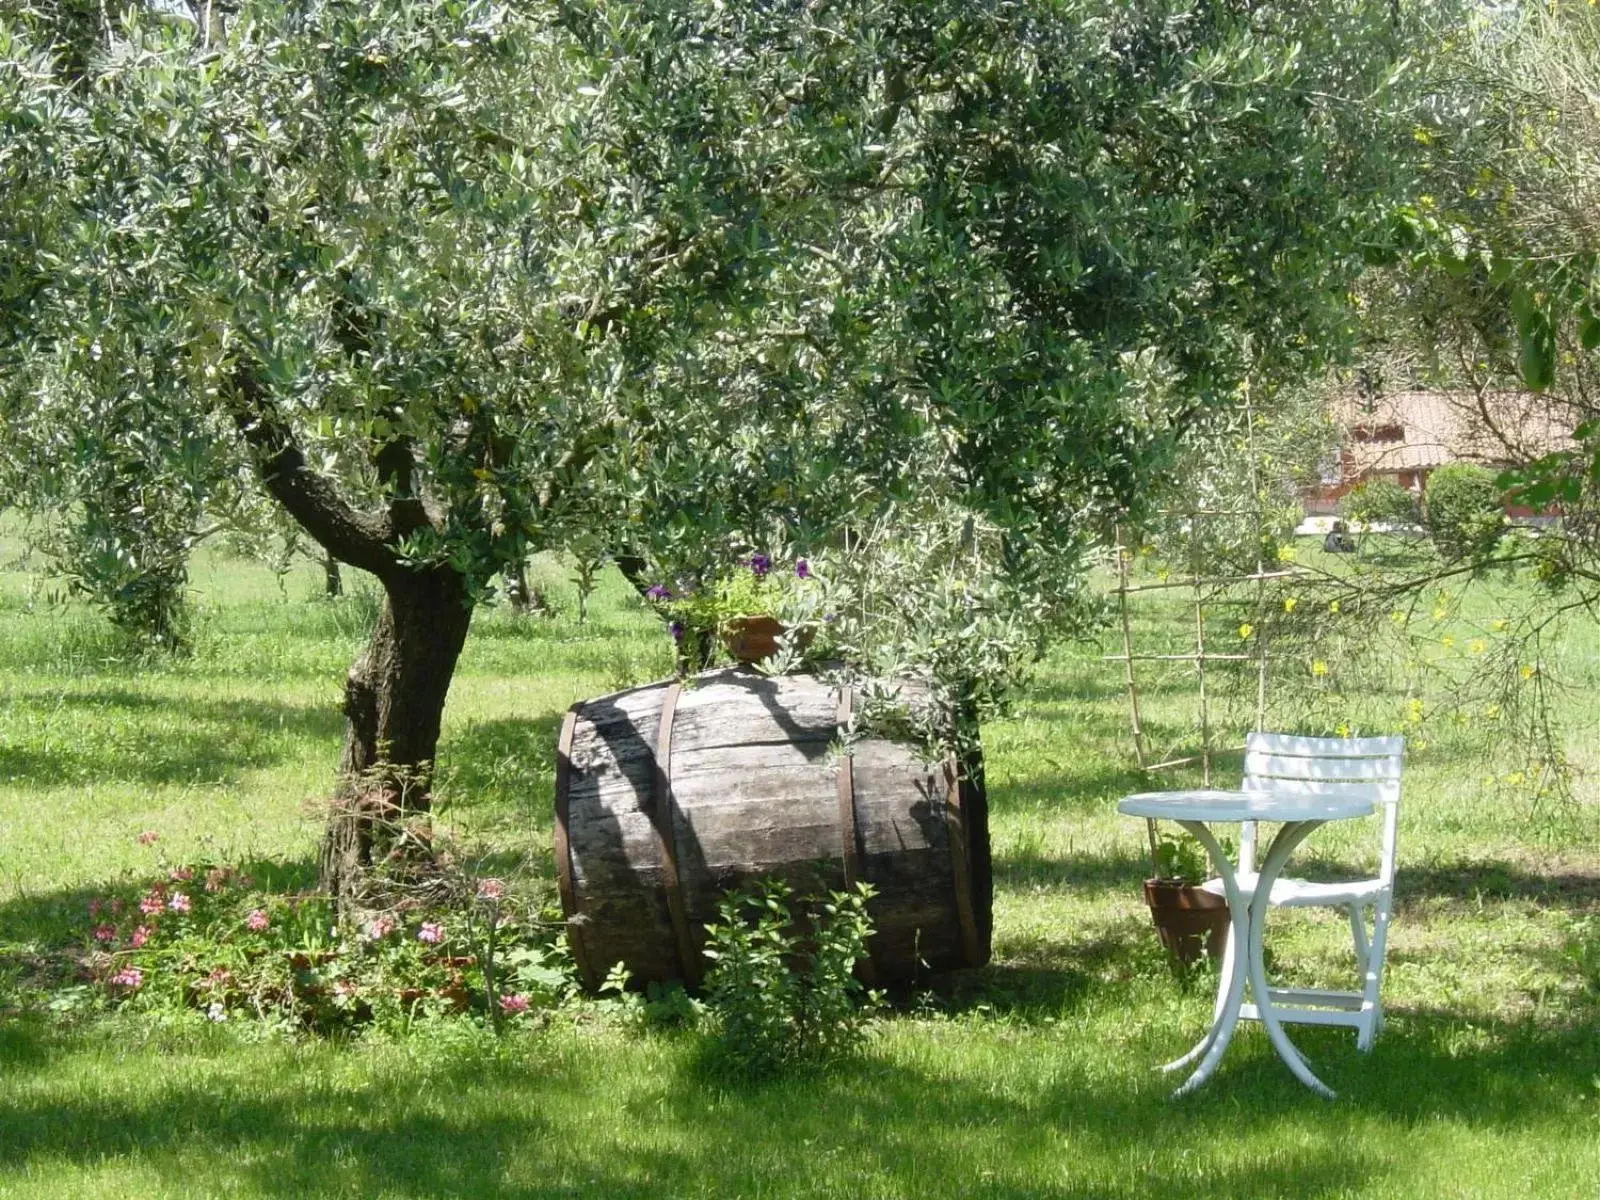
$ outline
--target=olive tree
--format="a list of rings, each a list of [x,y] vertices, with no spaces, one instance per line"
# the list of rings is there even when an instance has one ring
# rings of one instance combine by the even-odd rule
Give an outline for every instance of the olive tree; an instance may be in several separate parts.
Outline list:
[[[497,572],[541,548],[602,544],[662,571],[698,571],[729,550],[774,543],[834,556],[838,577],[881,598],[854,632],[862,656],[957,680],[966,701],[984,702],[1082,591],[1084,554],[1109,514],[1141,504],[1186,432],[1229,403],[1246,370],[1264,388],[1317,368],[1347,332],[1341,302],[1393,186],[1383,90],[1404,36],[1389,6],[1353,3],[1306,14],[1247,4],[947,2],[910,6],[851,0],[796,5],[600,0],[521,5],[332,2],[244,7],[219,40],[131,19],[118,46],[80,77],[60,67],[25,19],[6,23],[0,92],[4,419],[43,447],[84,427],[115,398],[124,428],[181,427],[247,457],[261,486],[329,555],[378,577],[386,602],[345,689],[344,795],[325,844],[325,881],[351,888],[395,818],[424,811],[446,693],[472,617]]]

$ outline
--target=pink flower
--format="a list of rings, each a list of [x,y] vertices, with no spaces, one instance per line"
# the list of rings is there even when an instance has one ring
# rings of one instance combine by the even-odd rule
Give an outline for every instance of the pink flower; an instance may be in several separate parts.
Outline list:
[[[169,900],[167,906],[171,911],[181,914],[188,914],[191,910],[191,902],[187,895],[181,892],[176,892]]]
[[[208,893],[217,893],[224,889],[228,876],[228,871],[224,868],[213,868],[207,871],[204,887]]]
[[[194,879],[194,870],[190,867],[178,867],[172,868],[169,872],[169,879],[173,881],[182,881],[186,882]]]
[[[396,922],[390,917],[386,915],[381,915],[374,918],[367,926],[367,936],[372,940],[380,940],[393,932],[396,927]]]
[[[88,912],[91,919],[98,917],[104,909],[104,903],[100,898],[95,898],[90,900],[88,908]]]
[[[123,987],[134,990],[141,986],[143,977],[141,969],[134,967],[124,967],[110,977],[109,981],[112,986]]]
[[[478,899],[499,900],[503,894],[503,882],[497,879],[487,879],[479,882],[477,890]]]
[[[131,943],[132,947],[139,948],[143,947],[149,939],[152,932],[148,926],[140,925],[135,930],[131,938]]]
[[[138,906],[141,913],[148,915],[155,915],[160,913],[164,906],[164,899],[160,889],[154,889],[141,899]]]
[[[528,1012],[530,1004],[528,996],[523,994],[501,996],[499,1003],[503,1013],[507,1015],[517,1015]]]
[[[442,928],[438,923],[424,922],[419,929],[417,936],[418,940],[430,944],[437,944],[443,940],[443,933]]]
[[[115,926],[110,924],[102,924],[95,928],[93,935],[96,940],[105,943],[113,942],[116,938],[117,932]]]
[[[137,835],[136,840],[139,844],[148,846],[153,844],[159,839],[159,834],[153,830],[146,830]]]
[[[267,929],[270,920],[264,910],[258,908],[251,911],[245,922],[248,929],[255,931],[261,931]]]

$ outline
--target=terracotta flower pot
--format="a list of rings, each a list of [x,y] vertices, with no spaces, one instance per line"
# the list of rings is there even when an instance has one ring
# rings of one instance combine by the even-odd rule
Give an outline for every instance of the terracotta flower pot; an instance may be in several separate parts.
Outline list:
[[[776,618],[769,615],[762,614],[731,617],[722,623],[721,634],[724,645],[732,657],[743,664],[750,665],[764,660],[777,652],[779,639],[786,631],[786,627]],[[796,641],[802,647],[811,640],[810,629],[800,629]]]
[[[1198,885],[1163,879],[1146,879],[1144,883],[1144,894],[1161,942],[1182,964],[1189,965],[1197,961],[1203,949],[1211,958],[1220,958],[1224,950],[1230,922],[1230,912],[1225,898],[1204,890]]]

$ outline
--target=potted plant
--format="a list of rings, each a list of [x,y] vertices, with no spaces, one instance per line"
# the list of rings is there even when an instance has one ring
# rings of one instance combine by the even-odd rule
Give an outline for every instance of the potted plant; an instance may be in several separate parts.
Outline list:
[[[770,555],[758,552],[709,585],[676,594],[664,585],[653,586],[647,594],[670,620],[671,633],[680,641],[689,633],[707,632],[719,638],[732,659],[750,666],[777,656],[786,635],[792,633],[791,646],[802,651],[810,644],[815,630],[814,615],[822,590],[814,585],[811,568],[805,558],[796,559],[790,571],[777,570]]]
[[[1222,956],[1231,919],[1226,899],[1200,887],[1208,875],[1206,852],[1192,836],[1159,834],[1153,821],[1150,828],[1153,877],[1144,881],[1144,894],[1161,942],[1185,967],[1197,961],[1203,951],[1215,959]]]

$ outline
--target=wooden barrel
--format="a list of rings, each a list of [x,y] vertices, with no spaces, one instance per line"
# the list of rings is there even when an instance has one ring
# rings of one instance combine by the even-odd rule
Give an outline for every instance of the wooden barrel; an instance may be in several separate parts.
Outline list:
[[[555,854],[558,882],[575,958],[586,983],[593,988],[618,961],[640,981],[681,979],[694,986],[703,973],[704,925],[715,919],[721,894],[756,878],[781,877],[798,887],[873,885],[871,957],[861,970],[870,983],[905,980],[923,970],[982,965],[991,953],[991,879],[981,759],[959,770],[953,758],[929,764],[914,746],[876,738],[860,739],[841,754],[839,736],[857,699],[809,676],[769,676],[737,667],[638,688],[576,704],[566,715],[557,750]]]

